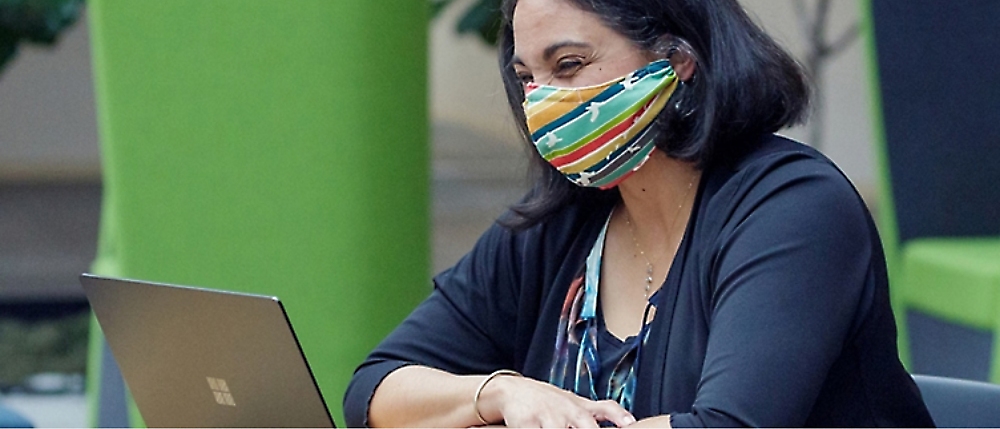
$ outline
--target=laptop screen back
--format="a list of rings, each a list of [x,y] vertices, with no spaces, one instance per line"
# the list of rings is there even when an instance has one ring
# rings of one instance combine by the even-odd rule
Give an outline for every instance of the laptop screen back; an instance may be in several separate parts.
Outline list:
[[[146,424],[150,427],[334,427],[333,423],[279,299],[272,297],[98,277],[85,274],[80,279],[124,378]]]

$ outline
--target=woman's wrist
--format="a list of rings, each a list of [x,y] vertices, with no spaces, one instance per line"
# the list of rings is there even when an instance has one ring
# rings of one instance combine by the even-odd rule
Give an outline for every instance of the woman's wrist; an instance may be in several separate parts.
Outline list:
[[[486,376],[477,388],[473,400],[473,411],[481,424],[485,425],[503,421],[503,416],[501,410],[501,406],[504,401],[504,397],[508,391],[509,382],[516,378],[521,377],[521,374],[511,370],[498,370]]]
[[[670,414],[666,415],[662,415],[646,418],[642,420],[636,422],[628,426],[628,428],[666,428],[668,429],[672,427]]]

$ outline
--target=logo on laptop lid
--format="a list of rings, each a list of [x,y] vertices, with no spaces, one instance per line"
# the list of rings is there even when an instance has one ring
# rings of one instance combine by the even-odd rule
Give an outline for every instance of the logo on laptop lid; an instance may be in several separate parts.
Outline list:
[[[215,401],[220,405],[232,406],[235,407],[236,405],[227,383],[225,380],[220,378],[206,377],[209,385],[214,395]]]

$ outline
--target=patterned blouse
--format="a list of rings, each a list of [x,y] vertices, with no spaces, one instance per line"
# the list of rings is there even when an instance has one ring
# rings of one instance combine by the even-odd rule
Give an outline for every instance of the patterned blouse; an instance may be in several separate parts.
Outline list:
[[[644,312],[642,327],[638,334],[625,340],[618,360],[602,366],[602,353],[598,352],[599,334],[603,328],[598,308],[598,291],[602,256],[606,233],[611,216],[609,215],[587,258],[583,274],[572,282],[562,307],[554,350],[554,356],[549,381],[557,386],[594,400],[614,400],[627,410],[632,411],[639,357],[649,332],[648,316],[658,294],[651,296]],[[605,358],[609,353],[603,353]]]

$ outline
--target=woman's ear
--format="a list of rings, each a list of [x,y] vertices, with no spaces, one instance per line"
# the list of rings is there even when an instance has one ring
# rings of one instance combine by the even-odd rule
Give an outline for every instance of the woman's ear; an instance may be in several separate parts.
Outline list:
[[[694,56],[691,52],[683,49],[677,49],[668,58],[677,76],[681,81],[686,82],[692,78],[697,68],[697,62]]]
[[[660,37],[651,52],[654,57],[661,59],[665,58],[669,60],[673,69],[677,76],[682,81],[687,81],[691,79],[696,72],[698,61],[698,57],[688,42],[682,38],[668,34]]]

